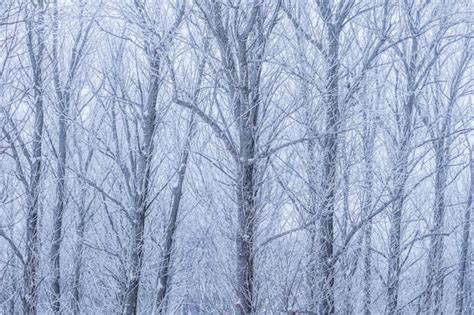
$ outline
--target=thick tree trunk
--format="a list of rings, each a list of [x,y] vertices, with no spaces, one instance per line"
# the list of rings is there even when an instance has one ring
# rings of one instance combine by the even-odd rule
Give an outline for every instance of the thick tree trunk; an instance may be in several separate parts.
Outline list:
[[[471,230],[471,214],[474,208],[474,146],[472,146],[470,152],[470,187],[464,219],[462,239],[461,252],[459,264],[459,273],[457,282],[456,303],[456,315],[469,314],[469,308],[473,306],[466,303],[471,302],[469,298],[471,293],[468,288],[468,284],[470,278],[470,260],[471,240],[470,236]]]
[[[338,43],[339,32],[334,25],[328,24],[328,59],[326,83],[326,94],[325,98],[326,108],[326,133],[324,141],[324,148],[322,180],[323,201],[321,209],[319,225],[319,248],[316,248],[319,254],[319,266],[321,271],[320,288],[321,295],[318,308],[320,314],[331,314],[335,313],[334,294],[335,268],[333,259],[334,245],[334,217],[335,205],[338,140],[339,127],[341,118],[339,104],[339,89],[338,85],[339,67],[339,41]]]
[[[247,48],[247,38],[239,38],[238,45],[239,74],[235,76],[240,78],[237,98],[234,102],[235,118],[238,122],[239,144],[239,161],[237,165],[236,195],[237,199],[238,223],[238,228],[236,236],[237,256],[237,293],[240,305],[239,310],[240,314],[254,314],[256,310],[256,298],[254,280],[254,244],[256,235],[257,203],[257,186],[256,182],[257,176],[256,145],[256,134],[258,130],[258,112],[260,105],[260,80],[261,62],[255,65],[250,62],[253,58],[260,61],[263,50],[264,44],[261,37],[257,38],[257,49],[261,49],[262,51],[250,54]]]
[[[434,314],[440,314],[443,294],[443,280],[444,278],[442,270],[443,242],[443,233],[445,210],[445,196],[447,176],[447,164],[446,166],[447,155],[444,138],[441,138],[435,146],[436,157],[435,160],[436,171],[435,176],[435,197],[433,217],[433,227],[431,231],[430,243],[430,247],[428,255],[426,279],[426,288],[424,304],[427,313],[431,313],[431,309]]]
[[[256,189],[255,185],[256,175],[255,149],[256,111],[259,105],[257,99],[253,102],[247,102],[250,98],[250,88],[245,88],[249,85],[248,72],[247,56],[242,53],[240,62],[245,74],[243,77],[244,86],[240,92],[240,101],[235,106],[240,108],[237,118],[239,122],[240,163],[238,165],[238,176],[236,185],[237,191],[236,190],[238,205],[238,229],[236,237],[237,253],[237,266],[238,296],[240,304],[240,314],[251,314],[255,313],[254,275],[254,244],[256,212]],[[240,43],[240,51],[246,51],[246,44]],[[251,88],[258,89],[258,86]]]
[[[57,202],[53,216],[53,234],[51,251],[52,275],[53,279],[52,284],[52,293],[53,299],[52,303],[54,312],[59,313],[61,308],[60,305],[61,294],[60,281],[60,247],[62,239],[62,222],[66,201],[65,177],[66,173],[67,147],[66,148],[67,138],[67,123],[66,119],[67,113],[67,105],[60,101],[59,120],[59,125],[58,136],[59,140],[57,168]]]
[[[393,194],[396,199],[390,213],[389,248],[387,287],[387,310],[388,314],[396,314],[398,311],[398,299],[399,289],[401,242],[401,228],[402,214],[404,203],[405,183],[407,179],[408,165],[408,149],[409,137],[404,135],[405,138],[403,142],[404,144],[399,149],[396,160],[396,164],[393,172],[394,176],[394,184],[395,188]]]
[[[241,305],[240,314],[252,314],[255,312],[254,299],[254,256],[253,248],[254,242],[256,212],[255,205],[254,178],[254,166],[252,163],[246,164],[242,163],[240,167],[238,184],[237,199],[239,200],[238,217],[237,250],[237,277],[239,285],[238,296]]]

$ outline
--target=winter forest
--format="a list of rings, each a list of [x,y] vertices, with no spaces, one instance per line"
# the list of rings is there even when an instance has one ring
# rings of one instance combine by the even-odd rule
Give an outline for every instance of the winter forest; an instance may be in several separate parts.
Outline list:
[[[472,314],[474,303],[473,206],[474,186],[474,94],[473,49],[474,11],[470,0],[7,0],[0,2],[0,314]]]

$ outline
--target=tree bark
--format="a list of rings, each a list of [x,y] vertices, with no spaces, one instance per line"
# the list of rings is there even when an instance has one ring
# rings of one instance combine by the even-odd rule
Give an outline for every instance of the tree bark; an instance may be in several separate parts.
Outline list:
[[[60,312],[60,300],[61,296],[60,281],[60,246],[62,238],[62,221],[65,208],[66,200],[65,180],[66,170],[67,150],[66,146],[67,134],[67,123],[66,119],[67,111],[65,104],[60,104],[59,123],[58,137],[59,137],[57,172],[57,203],[54,211],[53,220],[53,237],[51,251],[52,271],[53,281],[52,285],[53,295],[53,310],[56,314]]]
[[[333,260],[334,246],[334,220],[338,147],[338,136],[341,119],[339,104],[339,31],[336,26],[332,24],[327,24],[328,32],[327,36],[328,44],[328,59],[326,79],[326,94],[325,98],[326,108],[326,134],[324,140],[324,147],[322,181],[323,201],[320,214],[319,239],[319,248],[315,249],[319,252],[319,264],[321,272],[320,286],[321,298],[319,302],[319,314],[331,314],[335,313],[334,294],[335,268]]]
[[[404,204],[405,183],[408,178],[408,167],[409,145],[411,137],[411,115],[409,110],[408,115],[404,118],[405,122],[405,126],[403,130],[403,138],[395,159],[395,166],[393,171],[394,177],[394,190],[392,193],[396,199],[390,212],[389,249],[387,287],[387,310],[388,314],[396,314],[398,306],[399,283],[400,271],[401,237],[401,227],[402,215]]]
[[[459,263],[459,272],[457,281],[456,302],[456,315],[468,314],[470,305],[466,304],[471,302],[469,298],[471,293],[468,287],[470,277],[471,236],[471,214],[474,208],[474,146],[472,146],[470,150],[470,188],[464,217],[463,232],[462,236],[461,253]]]
[[[246,40],[240,40],[238,49],[239,53],[239,65],[241,70],[240,75],[241,83],[239,86],[237,100],[234,104],[239,131],[239,153],[240,161],[238,165],[236,188],[236,192],[238,204],[238,230],[236,235],[237,255],[237,266],[238,296],[240,303],[240,314],[251,314],[255,313],[254,275],[254,247],[256,210],[256,189],[255,185],[256,175],[256,164],[255,160],[256,150],[255,132],[257,132],[259,99],[258,98],[259,80],[254,81],[255,86],[250,86],[250,77],[258,78],[258,74],[250,71],[260,71],[251,68],[248,62],[247,45]]]
[[[427,288],[425,294],[424,306],[429,314],[432,309],[434,314],[440,314],[441,310],[441,305],[443,293],[443,281],[444,277],[442,273],[443,239],[442,233],[443,231],[445,211],[445,196],[447,176],[447,167],[446,162],[448,153],[446,149],[445,139],[441,138],[435,145],[435,150],[436,154],[435,161],[436,170],[435,177],[435,193],[433,227],[431,231],[430,243],[430,247],[428,255],[427,272]]]
[[[43,77],[42,68],[44,48],[44,4],[42,0],[38,0],[38,10],[34,12],[37,16],[37,21],[28,21],[28,44],[30,58],[32,62],[33,74],[34,116],[34,131],[32,143],[32,161],[27,198],[26,247],[26,257],[24,273],[25,282],[24,313],[31,315],[37,314],[37,305],[38,291],[37,274],[39,262],[38,217],[40,186],[42,170],[42,145],[44,120],[43,97]],[[39,47],[34,47],[36,43]],[[35,38],[36,42],[32,43]]]

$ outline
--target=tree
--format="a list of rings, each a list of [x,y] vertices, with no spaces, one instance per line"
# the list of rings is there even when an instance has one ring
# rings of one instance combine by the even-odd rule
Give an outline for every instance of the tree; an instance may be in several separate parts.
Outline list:
[[[115,151],[113,158],[120,168],[129,198],[128,202],[131,206],[131,210],[127,215],[130,225],[130,241],[127,249],[128,257],[124,266],[126,271],[122,298],[122,313],[127,314],[135,314],[139,312],[138,303],[138,296],[144,255],[145,229],[146,216],[155,198],[152,193],[153,175],[153,166],[156,132],[165,112],[163,104],[157,104],[165,69],[167,54],[184,14],[185,7],[183,2],[177,9],[173,23],[166,29],[161,30],[154,28],[157,24],[156,20],[152,19],[148,10],[152,10],[143,2],[135,0],[130,17],[141,33],[144,55],[148,64],[146,79],[148,83],[145,91],[139,90],[138,92],[147,95],[135,104],[132,97],[138,93],[128,90],[124,83],[129,78],[118,76],[126,73],[116,73],[111,82],[115,80],[112,97],[120,103],[125,99],[125,106],[135,107],[138,103],[139,114],[134,118],[135,128],[134,136],[138,143],[129,144],[129,151],[124,153],[131,158],[124,160],[119,136],[121,132],[117,126],[117,115],[114,109],[112,120],[112,124],[115,146]],[[126,111],[124,105],[120,105],[122,114],[126,115]],[[129,117],[123,116],[124,122],[128,124]],[[129,125],[126,130],[130,132]],[[140,85],[141,79],[137,78]],[[121,62],[127,62],[123,58]]]
[[[446,192],[448,184],[448,177],[450,168],[448,163],[451,155],[451,142],[453,113],[458,99],[461,95],[463,90],[461,86],[466,68],[469,62],[470,56],[466,46],[463,51],[456,67],[452,78],[447,80],[450,84],[448,97],[444,100],[439,97],[442,93],[443,89],[440,82],[436,84],[436,91],[433,96],[436,108],[434,111],[440,117],[434,117],[434,121],[427,116],[423,116],[423,120],[428,126],[433,143],[435,154],[435,195],[433,209],[433,225],[430,232],[430,247],[428,255],[426,278],[427,287],[423,303],[428,313],[432,311],[437,314],[442,312],[442,304],[444,285],[443,258],[444,246],[443,242],[446,205]]]
[[[317,291],[321,296],[311,297],[318,301],[317,311],[324,314],[335,312],[334,288],[335,280],[335,264],[337,260],[334,249],[335,243],[334,219],[336,210],[337,178],[337,169],[339,138],[344,118],[341,114],[342,108],[347,103],[352,103],[354,95],[358,92],[369,70],[379,55],[383,51],[389,30],[388,17],[388,1],[382,5],[383,11],[380,33],[375,45],[369,44],[364,52],[368,54],[363,57],[360,73],[348,84],[349,88],[346,94],[342,94],[340,87],[342,59],[339,54],[342,46],[342,36],[348,21],[363,13],[364,9],[358,8],[355,1],[341,2],[337,5],[324,1],[317,1],[317,13],[320,17],[324,35],[321,39],[313,35],[303,27],[301,22],[297,20],[288,8],[284,10],[299,36],[307,41],[320,55],[325,68],[319,76],[324,80],[320,90],[324,113],[324,130],[322,135],[315,134],[315,121],[309,122],[308,131],[311,140],[320,138],[321,156],[321,180],[320,184],[321,194],[311,198],[312,202],[311,208],[319,208],[312,211],[318,225],[314,230],[319,234],[314,239],[318,239],[316,248],[311,249],[317,253],[318,279]],[[311,163],[316,163],[314,156],[315,145],[309,145]],[[314,170],[319,166],[311,164],[308,168],[313,171],[309,173],[310,178],[315,176]],[[316,192],[316,187],[311,187],[312,192]]]
[[[266,45],[275,25],[280,5],[279,1],[269,18],[265,18],[264,11],[265,6],[262,1],[256,0],[248,6],[237,7],[237,11],[233,12],[218,1],[196,2],[217,46],[220,54],[219,58],[220,66],[223,70],[226,87],[228,110],[232,114],[230,119],[235,120],[237,129],[235,138],[213,118],[200,109],[194,102],[176,98],[175,102],[194,111],[200,118],[212,128],[218,138],[223,141],[235,164],[235,186],[238,227],[236,233],[236,245],[237,249],[236,268],[237,279],[236,284],[236,294],[238,299],[236,303],[237,311],[241,314],[251,314],[256,311],[255,296],[254,244],[256,235],[257,210],[258,176],[258,136],[261,126],[260,121],[261,101],[261,77],[263,62],[266,55]],[[233,19],[236,26],[232,27],[225,22],[228,18]],[[225,127],[229,122],[223,121]]]
[[[387,311],[390,315],[399,312],[398,298],[400,285],[401,259],[402,222],[407,183],[410,172],[410,157],[413,151],[413,142],[415,126],[416,109],[419,105],[420,93],[424,88],[434,64],[439,57],[441,48],[440,43],[448,28],[444,20],[423,19],[425,11],[429,10],[428,5],[417,5],[413,3],[404,2],[400,9],[404,17],[403,28],[410,38],[394,48],[395,54],[400,58],[402,78],[397,74],[396,94],[401,94],[402,98],[397,118],[397,135],[395,141],[395,149],[393,158],[392,179],[393,186],[391,192],[396,199],[390,212],[389,252],[388,261],[387,288]],[[437,28],[433,36],[429,37],[425,30],[433,26]],[[428,51],[421,51],[421,45],[428,45]],[[399,90],[399,84],[403,85],[403,90]]]
[[[79,19],[79,29],[75,37],[73,45],[71,49],[71,58],[67,71],[63,71],[61,68],[59,53],[59,17],[57,0],[53,4],[53,45],[52,50],[53,64],[54,88],[56,93],[58,108],[58,144],[56,152],[57,156],[57,189],[57,203],[54,211],[53,236],[51,248],[51,261],[53,277],[52,286],[52,301],[54,313],[61,313],[61,283],[60,253],[62,237],[63,221],[63,214],[67,205],[66,181],[68,129],[69,119],[69,109],[71,105],[73,86],[77,78],[81,63],[83,59],[86,46],[92,26],[93,19],[85,24],[83,17],[84,5],[82,4],[80,8]],[[62,74],[66,72],[64,79]]]
[[[32,2],[28,7],[27,24],[27,40],[28,52],[31,64],[33,81],[33,100],[34,122],[34,130],[32,142],[31,154],[23,146],[23,153],[30,164],[29,179],[26,179],[23,171],[18,153],[13,153],[18,164],[20,175],[27,191],[26,204],[27,208],[26,229],[26,255],[24,269],[25,290],[23,300],[25,314],[37,314],[38,285],[37,272],[39,263],[38,214],[40,203],[39,197],[41,181],[43,152],[44,104],[43,63],[45,46],[44,35],[45,31],[44,12],[45,8],[43,0],[40,0],[36,3]],[[13,142],[11,146],[16,146]]]
[[[186,0],[164,1],[139,0],[87,1],[4,0],[0,8],[0,313],[123,313],[221,313],[356,314],[467,313],[472,299],[470,277],[472,200],[468,151],[473,133],[471,39],[469,1],[315,0]]]

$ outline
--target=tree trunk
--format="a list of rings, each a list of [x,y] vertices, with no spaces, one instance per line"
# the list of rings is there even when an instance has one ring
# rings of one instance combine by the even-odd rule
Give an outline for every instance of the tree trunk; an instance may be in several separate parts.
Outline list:
[[[247,47],[247,38],[238,40],[238,52],[240,75],[240,81],[237,100],[234,104],[236,117],[239,129],[239,158],[236,187],[236,192],[238,204],[238,229],[236,237],[237,253],[237,268],[238,294],[241,314],[254,314],[256,310],[256,301],[254,281],[254,247],[257,212],[257,186],[256,135],[258,128],[258,111],[260,104],[260,80],[261,62],[254,66],[248,61],[252,59],[261,60],[260,52],[249,55]],[[257,49],[263,49],[264,45],[259,36],[257,40]]]
[[[58,138],[56,188],[56,205],[54,209],[53,216],[52,244],[50,253],[52,280],[52,307],[55,314],[60,313],[61,307],[60,303],[61,297],[60,274],[61,270],[60,265],[60,250],[62,238],[62,227],[63,215],[66,205],[66,183],[65,179],[66,173],[67,149],[67,121],[69,102],[70,87],[63,91],[60,80],[60,76],[58,52],[58,25],[59,21],[58,14],[58,5],[57,0],[55,0],[53,7],[53,69],[54,83],[56,91],[58,107]]]
[[[86,207],[86,183],[82,179],[80,180],[81,188],[78,213],[78,221],[76,227],[77,239],[75,256],[73,276],[72,294],[73,300],[73,311],[75,315],[80,314],[81,296],[80,292],[81,290],[81,280],[83,265],[83,251],[85,239],[86,217],[87,212],[92,202]],[[84,165],[82,171],[84,178],[87,174],[92,157],[93,151],[90,150],[84,164],[82,162],[82,156],[79,151],[79,159],[80,165]]]
[[[183,186],[189,158],[191,140],[194,133],[194,114],[191,114],[190,122],[189,122],[187,135],[181,156],[178,173],[178,180],[176,185],[173,189],[172,196],[172,200],[170,216],[168,224],[166,228],[166,236],[165,245],[162,254],[159,271],[158,293],[156,303],[157,314],[166,313],[165,302],[166,297],[169,290],[169,284],[171,264],[171,259],[175,233],[177,226],[178,213],[183,193]]]
[[[334,245],[334,218],[335,204],[338,139],[339,127],[341,118],[339,104],[339,87],[338,89],[339,63],[338,57],[339,43],[338,41],[339,33],[335,25],[328,24],[328,59],[326,83],[326,94],[325,98],[326,108],[326,133],[324,141],[324,150],[322,179],[323,203],[321,208],[319,232],[319,248],[315,249],[319,252],[319,265],[321,272],[320,286],[321,297],[319,304],[319,314],[335,314],[334,293],[335,268],[333,259]]]
[[[67,123],[66,119],[67,115],[67,105],[61,101],[60,103],[58,136],[59,140],[57,168],[57,202],[53,216],[53,235],[51,251],[52,275],[53,278],[52,287],[53,302],[52,300],[54,314],[60,312],[60,300],[61,296],[60,281],[60,246],[62,239],[62,222],[66,201],[65,179],[66,171],[67,149],[66,145],[67,137]]]
[[[138,306],[138,295],[144,248],[145,218],[148,205],[148,197],[150,188],[151,172],[151,163],[154,146],[153,140],[156,121],[156,105],[159,88],[159,73],[160,59],[156,54],[151,58],[150,67],[150,81],[148,98],[143,111],[143,124],[142,128],[143,136],[143,144],[139,151],[137,178],[135,183],[134,210],[132,214],[132,237],[130,247],[129,273],[124,301],[124,314],[137,314]]]
[[[251,314],[255,313],[254,279],[254,246],[256,211],[256,189],[255,185],[256,175],[255,150],[255,136],[256,124],[251,113],[258,107],[258,103],[252,103],[252,107],[247,101],[249,96],[244,88],[240,96],[241,104],[246,110],[242,110],[239,120],[239,133],[240,149],[239,153],[241,160],[238,166],[238,176],[236,185],[237,191],[236,190],[238,205],[238,229],[236,237],[237,253],[237,266],[238,296],[241,305],[240,314]],[[247,84],[248,80],[244,80]]]
[[[25,314],[32,315],[37,313],[37,302],[38,294],[37,271],[39,263],[38,217],[40,186],[42,169],[42,145],[44,118],[43,103],[43,81],[42,66],[44,47],[44,10],[43,1],[39,0],[38,3],[37,19],[36,23],[30,23],[36,26],[34,30],[29,26],[29,52],[32,62],[34,86],[33,85],[34,105],[34,131],[32,143],[32,163],[30,173],[29,187],[27,194],[27,206],[26,259],[24,268],[25,285],[24,310]],[[36,37],[36,41],[34,44],[32,38]],[[37,42],[36,53],[34,46]]]
[[[471,241],[470,237],[471,227],[471,213],[474,207],[474,146],[472,146],[470,150],[470,187],[465,215],[464,219],[462,239],[461,252],[459,264],[459,273],[457,282],[456,303],[456,314],[458,315],[465,314],[465,309],[467,314],[471,305],[467,305],[470,301],[470,292],[468,286],[470,277],[470,260]]]
[[[410,147],[413,134],[413,123],[414,109],[416,98],[416,81],[418,41],[415,37],[411,39],[411,50],[409,58],[409,65],[406,69],[406,75],[407,79],[406,86],[406,98],[403,104],[402,115],[399,128],[400,132],[399,140],[397,144],[393,170],[393,186],[392,195],[396,199],[392,207],[389,218],[390,222],[389,239],[388,273],[387,278],[387,314],[398,314],[398,302],[400,271],[401,239],[401,225],[405,196],[405,188],[408,177],[408,162],[411,149]]]
[[[373,196],[374,158],[374,151],[376,130],[376,126],[373,115],[369,109],[364,114],[365,125],[364,128],[364,143],[363,147],[364,163],[364,180],[363,193],[362,216],[364,218],[369,217],[373,204]],[[363,257],[364,261],[363,268],[363,314],[367,315],[371,315],[371,289],[372,277],[371,273],[372,269],[371,244],[372,234],[372,220],[369,220],[363,230],[363,237],[364,249]]]
[[[254,166],[251,162],[247,165],[241,163],[240,168],[237,190],[237,199],[239,200],[238,215],[238,232],[236,237],[237,243],[237,274],[239,286],[238,295],[241,305],[240,314],[252,314],[255,312],[254,303],[254,254],[253,250],[255,227],[255,208],[254,175]]]
[[[84,215],[85,210],[82,206],[83,204],[81,200],[81,206],[79,221],[76,228],[77,233],[78,237],[76,248],[76,258],[74,263],[73,284],[72,288],[73,304],[73,311],[75,315],[80,314],[81,297],[80,293],[81,289],[81,281],[83,258],[84,237],[85,231],[85,213]]]
[[[445,209],[445,196],[447,176],[447,167],[446,162],[448,153],[445,146],[445,139],[441,138],[435,146],[436,157],[435,160],[436,171],[435,178],[435,194],[433,226],[431,233],[429,254],[428,252],[426,288],[424,305],[427,313],[431,313],[432,309],[434,314],[440,314],[443,294],[443,280],[444,278],[442,270],[443,242],[443,236],[440,234],[443,233]]]
[[[411,127],[406,129],[403,141],[401,147],[399,148],[395,163],[396,163],[393,173],[394,175],[394,182],[395,188],[393,194],[396,199],[390,213],[389,247],[388,267],[387,288],[387,310],[388,314],[396,314],[398,306],[399,283],[400,271],[401,237],[401,228],[402,214],[404,203],[405,183],[407,179],[408,165],[408,145],[410,136],[407,134],[411,133]],[[407,119],[412,119],[407,117]]]

